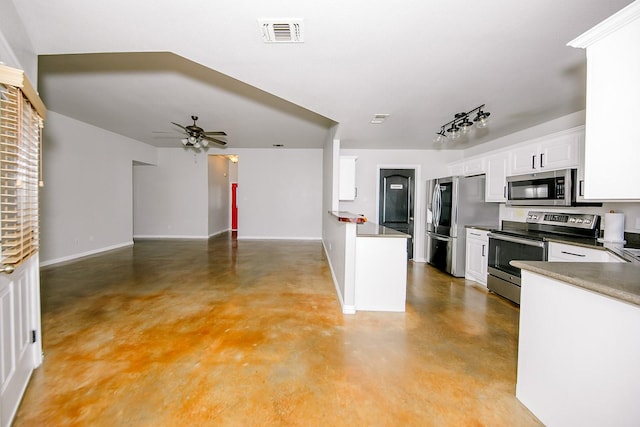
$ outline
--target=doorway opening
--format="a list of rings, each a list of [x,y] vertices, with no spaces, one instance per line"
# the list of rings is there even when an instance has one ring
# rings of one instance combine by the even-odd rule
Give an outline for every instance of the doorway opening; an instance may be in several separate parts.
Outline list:
[[[413,259],[414,213],[415,189],[415,169],[379,169],[379,187],[378,220],[379,224],[412,236],[407,239],[407,251],[408,259]]]
[[[220,234],[224,232],[230,233],[232,239],[236,239],[239,225],[239,212],[238,193],[239,189],[238,178],[238,171],[239,155],[209,155],[209,179],[208,183],[209,201],[208,211],[209,223],[209,236]]]

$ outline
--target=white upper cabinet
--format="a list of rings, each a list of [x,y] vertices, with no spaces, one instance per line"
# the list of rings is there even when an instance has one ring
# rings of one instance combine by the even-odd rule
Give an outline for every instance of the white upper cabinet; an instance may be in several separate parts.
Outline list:
[[[552,135],[547,138],[542,138],[535,142],[516,148],[511,151],[511,175],[516,175],[542,171],[555,170],[567,168],[576,168],[578,165],[578,157],[579,145],[583,134],[573,129],[569,131],[563,132]]]
[[[466,159],[452,163],[448,165],[449,174],[452,176],[470,176],[477,175],[485,173],[485,167],[484,158],[472,158],[470,159]]]
[[[485,189],[485,202],[506,202],[506,178],[510,172],[509,171],[509,152],[505,151],[494,154],[487,157],[485,163],[486,172]]]
[[[357,195],[356,178],[356,163],[357,157],[353,156],[340,156],[339,181],[339,200],[344,201],[351,201],[355,200]]]
[[[586,199],[640,199],[640,132],[636,129],[640,110],[640,2],[636,1],[568,44],[573,47],[586,48],[587,62],[587,86],[584,195]]]

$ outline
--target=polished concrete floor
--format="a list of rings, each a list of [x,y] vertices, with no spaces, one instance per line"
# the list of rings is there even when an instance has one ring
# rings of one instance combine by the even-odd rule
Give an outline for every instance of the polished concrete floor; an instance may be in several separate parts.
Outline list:
[[[235,241],[226,234],[206,241],[137,241],[135,246],[41,270],[44,363],[33,375],[15,421],[15,426],[356,426],[525,426],[541,424],[515,399],[518,317],[518,308],[462,279],[455,279],[426,265],[410,263],[406,313],[359,312],[354,315],[342,315],[321,243],[297,241]]]

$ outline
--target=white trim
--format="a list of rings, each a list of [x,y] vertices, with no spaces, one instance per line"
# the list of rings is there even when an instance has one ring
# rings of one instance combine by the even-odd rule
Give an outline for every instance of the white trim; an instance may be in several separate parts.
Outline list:
[[[81,253],[71,255],[51,260],[41,262],[39,267],[43,267],[64,262],[77,259],[104,252],[129,246],[133,246],[133,241],[130,241],[119,244],[101,248]]]
[[[568,43],[567,46],[578,48],[586,48],[610,34],[638,18],[640,18],[640,1],[635,1],[619,11]]]
[[[227,228],[229,229],[222,230],[211,234],[209,234],[208,238],[209,238],[223,234],[227,232],[231,232],[232,231],[231,228]]]
[[[159,240],[170,239],[180,239],[201,240],[205,240],[209,238],[209,236],[205,236],[183,235],[134,235],[133,237],[134,239],[149,240],[156,240],[161,239]]]
[[[266,236],[238,236],[238,240],[288,240],[311,241],[321,241],[323,237],[288,237]]]
[[[332,278],[336,292],[343,314],[355,314],[356,312],[355,305],[345,305],[343,298],[340,291],[339,284],[334,271],[329,254],[323,240],[322,243],[323,249],[328,262]]]

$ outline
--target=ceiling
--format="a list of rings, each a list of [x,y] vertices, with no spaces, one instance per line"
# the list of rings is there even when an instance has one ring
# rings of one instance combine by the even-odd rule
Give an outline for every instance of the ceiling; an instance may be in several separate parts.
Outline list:
[[[12,0],[22,18],[36,53],[40,55],[38,87],[47,109],[158,147],[180,146],[178,128],[169,122],[191,124],[190,115],[199,116],[198,124],[206,130],[222,130],[228,133],[228,148],[270,148],[276,143],[288,148],[317,148],[323,146],[330,128],[336,124],[342,147],[394,149],[464,149],[585,108],[585,52],[565,46],[569,41],[628,4],[630,0],[542,0],[525,2],[408,0],[401,3],[377,0],[322,1],[280,0],[244,0],[226,1],[112,0],[105,2]],[[466,112],[482,104],[491,114],[489,128],[473,130],[465,139],[434,145],[433,135],[458,112]],[[303,43],[263,43],[258,22],[259,18],[303,18]],[[370,124],[374,114],[390,114],[382,124]]]

